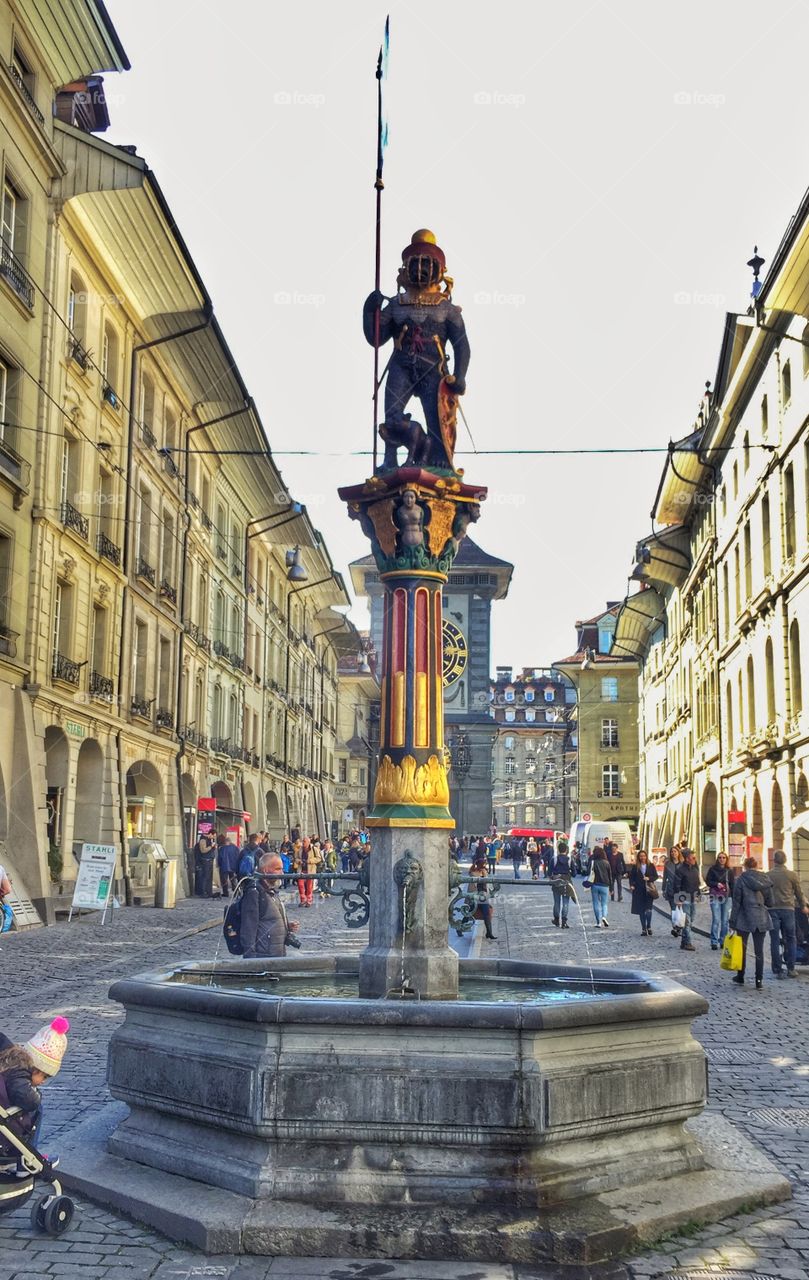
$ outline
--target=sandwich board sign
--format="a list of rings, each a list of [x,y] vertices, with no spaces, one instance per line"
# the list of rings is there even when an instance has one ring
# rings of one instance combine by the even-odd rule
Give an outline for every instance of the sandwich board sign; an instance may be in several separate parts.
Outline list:
[[[88,909],[102,911],[102,925],[111,899],[117,853],[117,846],[83,843],[77,878],[69,916],[70,921],[74,910]]]

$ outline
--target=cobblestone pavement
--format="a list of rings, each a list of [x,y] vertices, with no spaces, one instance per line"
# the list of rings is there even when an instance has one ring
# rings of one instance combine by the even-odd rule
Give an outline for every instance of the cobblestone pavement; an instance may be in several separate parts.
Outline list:
[[[794,1185],[794,1200],[666,1241],[647,1254],[589,1274],[593,1280],[736,1277],[799,1280],[809,1279],[809,1176],[806,1172],[809,1131],[809,970],[797,981],[774,981],[768,971],[763,992],[732,986],[705,938],[696,937],[696,953],[681,952],[663,916],[655,915],[653,937],[644,939],[626,901],[610,905],[611,929],[596,929],[584,890],[584,928],[574,905],[569,931],[552,928],[549,889],[526,884],[499,893],[495,913],[496,942],[482,942],[482,954],[573,963],[630,964],[681,981],[709,997],[711,1011],[694,1026],[710,1060],[711,1107],[718,1109],[768,1152]],[[171,912],[124,908],[104,927],[94,918],[2,938],[0,950],[1,1029],[21,1040],[48,1018],[62,1012],[71,1019],[70,1047],[62,1072],[46,1089],[45,1150],[59,1151],[59,1136],[105,1100],[106,1041],[122,1013],[106,996],[110,983],[119,977],[185,961],[212,960],[219,942],[221,909],[217,902],[188,900]],[[185,1277],[221,1277],[225,1280],[438,1280],[542,1280],[551,1273],[507,1265],[374,1262],[316,1259],[205,1258],[121,1217],[81,1201],[76,1225],[59,1241],[32,1234],[27,1207],[0,1218],[0,1280],[37,1280],[45,1276],[68,1280],[181,1280]],[[338,900],[332,898],[300,912],[303,947],[360,950],[367,932],[344,929]],[[707,923],[708,907],[702,907],[696,924]]]

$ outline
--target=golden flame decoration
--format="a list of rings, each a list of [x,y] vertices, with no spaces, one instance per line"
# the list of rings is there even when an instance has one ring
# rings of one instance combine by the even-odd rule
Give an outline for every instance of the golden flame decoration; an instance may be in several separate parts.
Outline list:
[[[400,765],[396,765],[389,755],[384,755],[379,765],[374,795],[374,804],[428,805],[447,806],[449,802],[449,787],[445,767],[436,755],[431,755],[425,764],[419,766],[412,755],[405,756]]]

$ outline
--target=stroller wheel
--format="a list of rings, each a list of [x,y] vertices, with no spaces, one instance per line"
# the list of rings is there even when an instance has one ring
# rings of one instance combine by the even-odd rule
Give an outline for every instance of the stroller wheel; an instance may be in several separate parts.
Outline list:
[[[67,1231],[71,1224],[75,1213],[75,1204],[67,1195],[48,1196],[39,1202],[32,1211],[32,1225],[36,1228],[45,1232],[52,1237],[57,1237]]]

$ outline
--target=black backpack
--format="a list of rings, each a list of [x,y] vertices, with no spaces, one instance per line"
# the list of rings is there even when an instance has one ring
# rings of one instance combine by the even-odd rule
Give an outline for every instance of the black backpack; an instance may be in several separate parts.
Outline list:
[[[241,893],[238,897],[234,897],[225,909],[223,927],[223,935],[225,943],[230,954],[238,956],[243,955],[243,947],[241,939],[241,917],[243,898]]]

